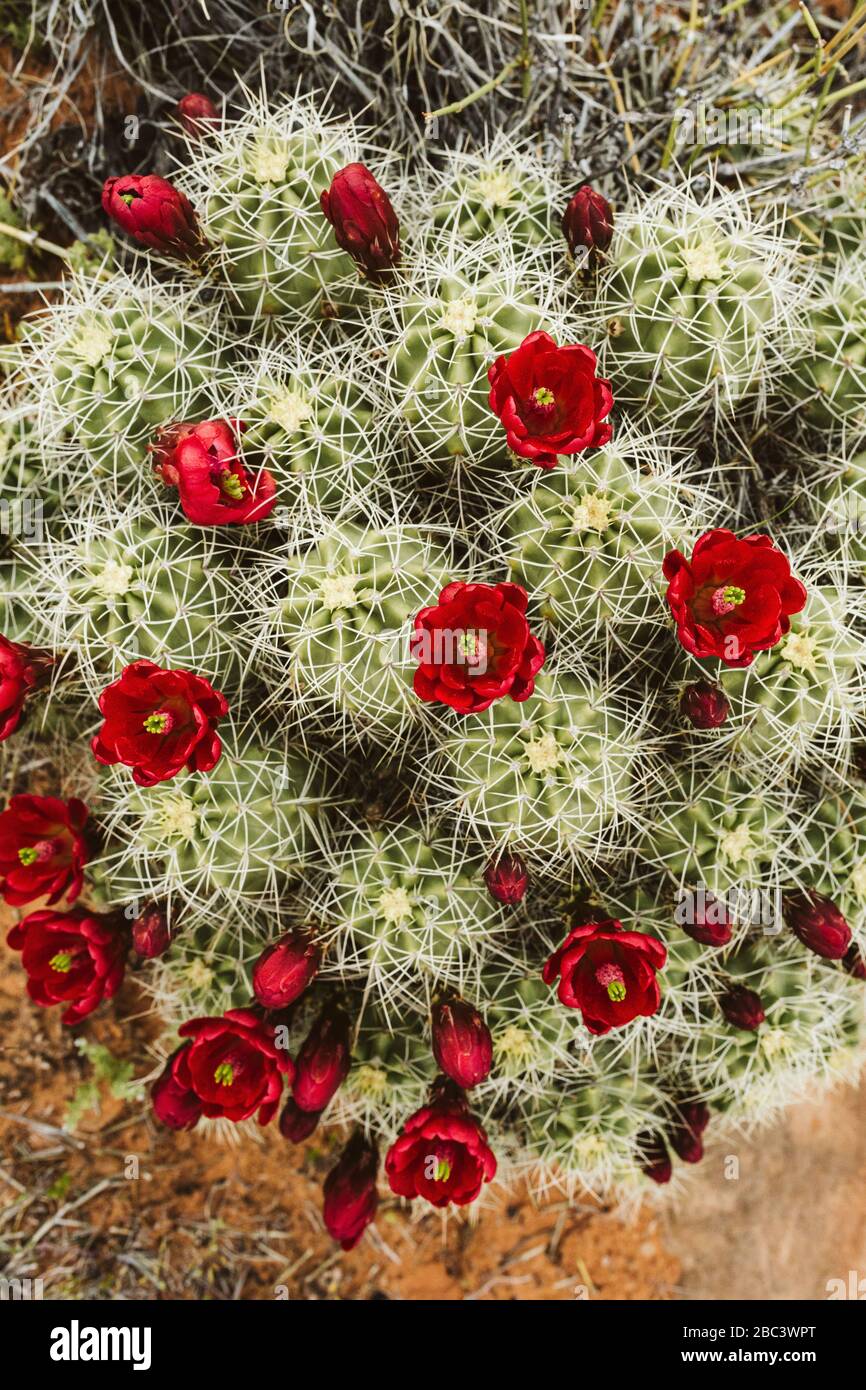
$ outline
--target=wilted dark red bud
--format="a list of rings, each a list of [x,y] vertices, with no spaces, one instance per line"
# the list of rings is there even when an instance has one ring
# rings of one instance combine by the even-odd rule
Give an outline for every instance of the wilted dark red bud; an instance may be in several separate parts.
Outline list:
[[[702,1102],[691,1102],[678,1105],[675,1120],[667,1135],[672,1148],[681,1160],[687,1163],[697,1163],[702,1159],[704,1151],[701,1136],[709,1121],[710,1113],[706,1104]]]
[[[640,1167],[644,1174],[659,1185],[668,1183],[672,1175],[672,1164],[663,1137],[656,1133],[644,1133],[638,1138],[638,1143],[641,1154]]]
[[[166,254],[188,259],[197,259],[206,248],[207,244],[200,230],[196,214],[189,200],[168,181],[157,175],[129,175],[108,178],[103,186],[102,209],[126,232],[142,244]]]
[[[844,959],[851,943],[851,930],[842,914],[831,900],[812,890],[800,890],[784,895],[782,906],[784,921],[802,943],[821,957],[833,960]]]
[[[300,1108],[292,1097],[288,1098],[279,1118],[279,1131],[285,1139],[294,1144],[302,1143],[314,1132],[318,1124],[321,1112],[305,1111]]]
[[[568,204],[562,218],[562,230],[572,255],[579,259],[579,247],[587,250],[591,261],[608,249],[613,235],[613,212],[607,200],[587,184],[581,187]]]
[[[461,1088],[468,1089],[478,1084],[486,1078],[492,1066],[492,1038],[486,1023],[476,1008],[461,998],[445,998],[434,1005],[432,1015],[432,1043],[434,1056],[440,1069]]]
[[[338,244],[372,277],[381,278],[400,262],[399,222],[389,198],[371,172],[362,163],[353,163],[335,173],[329,189],[322,192],[320,200],[322,212],[331,225]]]
[[[155,903],[150,903],[132,923],[131,930],[133,948],[138,955],[146,959],[156,958],[164,954],[170,943],[170,933],[166,913]]]
[[[378,1166],[378,1149],[357,1130],[344,1149],[336,1165],[325,1179],[323,1217],[328,1232],[347,1252],[356,1245],[366,1227],[374,1218],[378,1203],[376,1181]]]
[[[683,690],[680,701],[680,713],[697,729],[713,729],[721,726],[727,719],[730,709],[730,703],[721,689],[708,681],[698,681],[688,686]]]
[[[732,935],[732,924],[727,907],[722,899],[718,899],[709,894],[691,894],[685,901],[686,911],[681,925],[685,933],[699,943],[718,948],[730,942]]]
[[[866,957],[856,944],[852,944],[843,959],[843,965],[846,971],[855,978],[866,981]]]
[[[491,859],[487,866],[484,876],[486,885],[491,896],[500,903],[512,905],[521,901],[526,894],[528,883],[528,872],[524,863],[519,854],[505,853],[497,859]]]
[[[208,128],[218,125],[220,119],[218,109],[207,95],[197,92],[189,92],[177,103],[177,113],[183,127],[190,135],[199,136],[206,132]]]
[[[309,985],[317,973],[321,962],[321,951],[310,938],[298,932],[290,932],[265,949],[253,969],[253,991],[260,1004],[269,1009],[282,1009],[295,1001]]]
[[[734,1026],[744,1030],[752,1031],[758,1028],[765,1018],[765,1014],[761,998],[755,991],[740,985],[735,985],[720,997],[719,1004],[726,1020]]]
[[[350,1067],[351,1033],[349,1018],[341,1008],[332,1005],[327,1007],[320,1013],[298,1053],[293,1091],[294,1100],[301,1110],[318,1113],[324,1110],[346,1077]]]

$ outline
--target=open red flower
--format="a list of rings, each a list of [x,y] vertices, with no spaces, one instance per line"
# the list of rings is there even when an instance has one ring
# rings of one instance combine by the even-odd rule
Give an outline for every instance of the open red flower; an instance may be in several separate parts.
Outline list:
[[[0,742],[9,737],[19,725],[27,697],[47,680],[49,671],[55,660],[50,652],[0,636]]]
[[[112,918],[88,913],[79,907],[65,914],[48,908],[31,913],[12,928],[7,937],[9,946],[22,952],[22,963],[28,975],[27,989],[32,1000],[42,1006],[67,1005],[61,1019],[65,1025],[75,1024],[88,1015],[104,1000],[115,994],[123,978],[126,948],[125,934]]]
[[[102,190],[102,206],[105,213],[138,242],[154,250],[185,259],[197,259],[207,247],[195,211],[186,196],[158,174],[117,176],[107,179]]]
[[[66,801],[57,798],[24,794],[11,797],[8,807],[0,816],[0,892],[7,903],[19,907],[46,895],[51,906],[65,894],[70,902],[78,896],[83,882],[83,868],[88,858],[87,844],[83,833],[88,811],[84,803],[76,798]]]
[[[520,703],[534,692],[534,677],[543,665],[546,653],[540,641],[531,634],[526,618],[527,594],[520,586],[509,583],[491,585],[456,581],[441,591],[437,605],[423,610],[417,615],[411,645],[412,654],[420,663],[414,678],[414,691],[423,701],[445,703],[461,713],[480,713],[497,699],[508,696]]]
[[[321,210],[332,227],[337,242],[373,279],[380,279],[400,262],[399,222],[389,197],[370,171],[362,163],[352,163],[340,170],[334,175],[329,189],[322,192],[320,199]]]
[[[600,1035],[631,1022],[635,1017],[654,1015],[661,1001],[656,972],[664,967],[667,954],[664,945],[656,938],[645,933],[625,931],[619,921],[609,919],[576,926],[568,934],[563,944],[548,960],[543,969],[543,980],[550,985],[559,976],[558,997],[564,1005],[581,1011],[585,1025],[592,1034]]]
[[[792,577],[788,560],[768,535],[758,534],[739,539],[728,529],[715,529],[705,532],[696,543],[690,562],[680,551],[670,551],[663,562],[663,572],[668,581],[667,600],[677,625],[677,635],[683,647],[698,658],[716,657],[732,668],[750,665],[756,652],[773,647],[790,629],[790,615],[803,610],[807,596],[804,585]]]
[[[189,522],[202,526],[247,524],[265,519],[276,506],[276,485],[271,474],[265,468],[248,470],[240,453],[239,436],[245,427],[239,420],[214,420],[197,423],[175,423],[160,431],[154,444],[150,446],[156,471],[166,485],[177,487],[182,508]]]
[[[464,1098],[455,1086],[436,1083],[434,1099],[409,1117],[386,1156],[385,1169],[392,1190],[398,1195],[409,1198],[422,1197],[440,1209],[450,1204],[467,1205],[476,1199],[484,1183],[493,1179],[497,1168],[496,1158],[488,1145],[485,1131],[472,1115]]]
[[[337,1163],[325,1178],[323,1216],[328,1233],[347,1251],[353,1249],[369,1223],[373,1220],[378,1204],[376,1181],[378,1166],[378,1151],[376,1145],[366,1139],[360,1131],[356,1131],[344,1149]]]
[[[201,1114],[208,1118],[225,1118],[237,1122],[248,1119],[258,1111],[258,1122],[265,1126],[277,1111],[282,1092],[284,1075],[291,1084],[295,1067],[287,1050],[276,1047],[274,1026],[247,1009],[233,1009],[221,1017],[202,1017],[183,1024],[177,1033],[188,1041],[174,1053],[151,1093],[155,1115],[171,1128],[192,1128]]]
[[[578,344],[560,347],[542,330],[529,334],[510,356],[500,356],[489,369],[490,406],[505,428],[510,449],[541,467],[555,467],[558,455],[573,455],[605,444],[612,438],[612,426],[605,422],[614,402],[609,381],[596,376],[597,356],[588,346]]]
[[[167,670],[144,658],[127,666],[119,677],[101,693],[98,704],[106,722],[90,744],[96,759],[107,766],[120,763],[132,768],[134,782],[146,787],[175,777],[184,767],[191,772],[209,772],[218,761],[223,747],[214,726],[229,711],[226,699],[204,678],[184,670]]]

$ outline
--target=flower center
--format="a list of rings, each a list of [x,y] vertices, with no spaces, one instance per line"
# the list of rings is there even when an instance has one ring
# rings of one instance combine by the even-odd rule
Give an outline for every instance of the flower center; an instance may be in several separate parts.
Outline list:
[[[712,595],[711,605],[713,613],[717,616],[722,616],[732,611],[744,602],[746,595],[743,589],[734,585],[728,585],[717,588]]]
[[[56,851],[56,843],[52,840],[41,840],[33,846],[19,848],[18,855],[20,863],[26,867],[38,862],[43,863],[51,859]]]
[[[613,963],[605,963],[598,968],[595,973],[596,980],[605,988],[609,998],[614,1002],[622,1002],[626,997],[627,992],[622,969]]]
[[[219,475],[219,486],[222,493],[235,501],[239,501],[243,500],[244,492],[242,481],[237,474],[229,470]]]
[[[436,1182],[447,1182],[451,1175],[451,1166],[447,1159],[443,1158],[439,1158],[436,1163],[436,1167],[432,1180]]]
[[[458,649],[466,664],[470,666],[481,665],[486,668],[488,652],[486,634],[473,630],[461,632],[458,639]]]
[[[51,969],[58,973],[64,974],[70,971],[72,963],[72,957],[70,953],[66,952],[59,952],[49,962]]]
[[[146,716],[142,723],[146,732],[156,734],[163,734],[169,732],[173,726],[174,721],[171,714],[166,711],[159,711]]]
[[[232,1086],[234,1077],[233,1068],[231,1064],[227,1062],[223,1062],[218,1065],[214,1072],[214,1081],[221,1086]]]
[[[141,195],[132,190],[127,190],[120,193],[119,196],[120,200],[124,202],[127,207],[130,207],[135,200]]]
[[[555,399],[553,392],[548,387],[540,386],[533,392],[533,398],[537,405],[543,408],[548,409],[553,406]]]

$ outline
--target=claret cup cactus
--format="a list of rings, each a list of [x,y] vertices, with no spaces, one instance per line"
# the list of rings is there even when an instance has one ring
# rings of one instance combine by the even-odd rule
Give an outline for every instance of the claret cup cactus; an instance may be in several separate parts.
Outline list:
[[[165,1063],[151,1090],[156,1119],[170,1128],[270,1122],[288,1144],[331,1126],[344,1144],[325,1186],[325,1222],[347,1249],[375,1216],[378,1189],[443,1208],[469,1204],[522,1173],[539,1189],[627,1197],[675,1184],[710,1143],[857,1065],[866,941],[863,541],[855,521],[864,484],[859,271],[849,245],[814,247],[787,216],[705,174],[614,197],[604,178],[577,180],[532,144],[503,137],[457,152],[399,150],[305,98],[245,97],[186,125],[188,148],[171,177],[115,173],[105,203],[126,238],[100,265],[77,270],[25,328],[3,390],[0,472],[11,498],[38,497],[42,527],[3,530],[0,755],[15,798],[0,818],[0,893],[17,907],[29,882],[61,884],[65,899],[22,919],[11,941],[31,979],[51,951],[32,998],[76,1018],[108,1004],[131,952],[162,1029]],[[39,759],[61,779],[54,801],[26,784],[27,767]],[[153,237],[153,198],[175,232]]]

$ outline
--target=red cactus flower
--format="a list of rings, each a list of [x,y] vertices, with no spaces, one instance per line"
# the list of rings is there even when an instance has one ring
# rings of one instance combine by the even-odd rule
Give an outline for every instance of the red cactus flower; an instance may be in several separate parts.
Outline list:
[[[253,991],[260,1004],[267,1009],[277,1010],[285,1008],[294,1002],[315,978],[321,964],[322,954],[320,949],[309,936],[301,932],[289,932],[264,950],[253,968]]]
[[[506,852],[497,859],[491,859],[485,870],[484,877],[488,891],[495,900],[506,905],[513,905],[523,900],[527,890],[529,878],[527,869],[521,857],[515,853]]]
[[[183,670],[166,670],[147,660],[139,660],[126,667],[119,678],[101,693],[98,704],[105,721],[91,745],[95,758],[106,766],[120,763],[133,768],[133,779],[139,786],[151,786],[175,776],[185,767],[189,772],[208,772],[217,764],[223,748],[214,728],[229,709],[225,698],[204,678]]]
[[[613,213],[609,202],[588,184],[584,184],[569,201],[562,218],[562,230],[572,255],[580,260],[580,249],[589,253],[589,259],[594,261],[609,248],[613,234]]]
[[[171,936],[166,912],[156,903],[150,903],[132,923],[131,930],[132,945],[137,955],[144,959],[154,959],[164,954],[170,945]]]
[[[760,995],[755,991],[743,985],[733,985],[719,997],[719,1005],[727,1022],[744,1031],[754,1031],[765,1021],[765,1013]]]
[[[851,943],[851,930],[844,916],[830,899],[813,890],[799,890],[786,893],[783,897],[782,907],[784,921],[801,942],[818,955],[826,959],[839,960],[845,957]]]
[[[288,1141],[294,1144],[300,1144],[310,1137],[317,1127],[320,1117],[320,1112],[304,1111],[297,1104],[293,1097],[289,1097],[286,1102],[280,1115],[278,1125],[281,1135]]]
[[[238,438],[245,427],[239,420],[214,420],[199,423],[173,424],[160,431],[150,450],[154,457],[155,470],[166,485],[177,487],[183,512],[190,522],[198,526],[241,525],[261,521],[270,515],[276,504],[276,485],[271,474],[263,468],[250,472],[244,464]]]
[[[189,200],[167,180],[156,174],[116,176],[107,179],[102,190],[102,206],[105,213],[138,242],[154,250],[185,259],[198,259],[208,246],[201,232],[196,214]]]
[[[0,635],[0,742],[9,737],[18,727],[28,697],[48,681],[50,670],[56,660],[50,652],[22,643],[17,642]]]
[[[732,668],[750,665],[756,652],[773,647],[790,629],[790,616],[802,610],[808,598],[803,584],[792,576],[788,560],[767,535],[759,534],[739,539],[727,529],[705,531],[696,544],[690,561],[679,551],[668,552],[663,564],[663,573],[669,581],[666,597],[677,626],[677,637],[684,648],[697,657],[716,657]]]
[[[362,163],[353,163],[335,173],[328,191],[322,191],[320,201],[323,214],[331,225],[338,244],[374,279],[383,279],[400,261],[399,223],[389,197],[369,170]]]
[[[490,1072],[492,1064],[492,1038],[488,1027],[478,1010],[462,998],[443,998],[434,1004],[432,1015],[432,1048],[439,1069],[461,1088],[469,1089],[483,1081]]]
[[[192,136],[200,136],[219,124],[220,119],[218,110],[212,100],[205,94],[198,92],[189,92],[177,104],[177,114],[184,129]]]
[[[520,586],[508,583],[492,585],[456,581],[441,591],[437,605],[421,610],[415,620],[411,648],[413,657],[420,662],[414,678],[414,692],[425,702],[446,704],[460,713],[478,713],[488,708],[495,700],[508,696],[518,702],[526,700],[534,691],[534,679],[545,659],[544,647],[530,632],[525,613],[529,596]]]
[[[347,1076],[350,1065],[351,1043],[350,1021],[344,1011],[333,1005],[322,1010],[301,1047],[296,1060],[296,1070],[292,1093],[298,1107],[307,1112],[319,1113],[325,1109]]]
[[[288,1053],[276,1046],[274,1027],[248,1009],[234,1009],[219,1017],[204,1017],[185,1022],[178,1031],[180,1037],[188,1039],[172,1057],[151,1095],[156,1115],[172,1128],[192,1128],[200,1114],[210,1118],[223,1117],[236,1122],[247,1119],[258,1112],[258,1123],[266,1126],[278,1108],[285,1075],[290,1085],[294,1075],[294,1064]]]
[[[489,369],[490,406],[505,427],[509,448],[541,467],[555,467],[558,455],[572,455],[608,443],[612,436],[612,426],[605,422],[614,402],[609,381],[596,376],[597,357],[589,347],[579,344],[560,347],[542,330],[529,334],[510,356],[500,356]]]
[[[647,1132],[639,1136],[637,1141],[640,1154],[639,1166],[644,1174],[659,1185],[663,1185],[670,1181],[672,1175],[673,1167],[664,1139],[658,1134]]]
[[[635,1017],[653,1015],[659,1007],[660,993],[656,972],[664,967],[667,955],[665,947],[658,939],[645,933],[625,931],[619,921],[609,919],[576,926],[570,931],[562,945],[548,960],[543,971],[544,982],[551,984],[559,975],[558,998],[568,1007],[580,1010],[586,1027],[592,1034],[602,1034],[631,1022]]]
[[[77,908],[67,913],[46,909],[31,913],[12,928],[7,937],[9,946],[22,952],[22,963],[28,976],[27,989],[31,999],[40,1006],[67,1005],[61,1021],[67,1025],[76,1024],[117,992],[124,975],[125,936],[114,919]]]
[[[7,903],[19,907],[47,895],[49,905],[55,905],[65,893],[68,902],[72,902],[81,891],[84,867],[89,857],[84,832],[88,811],[84,802],[74,798],[67,802],[57,798],[23,794],[11,797],[8,807],[0,816],[0,892]]]
[[[464,1097],[452,1084],[434,1084],[432,1101],[414,1113],[404,1124],[400,1134],[389,1150],[385,1162],[385,1169],[392,1191],[406,1198],[422,1197],[436,1207],[444,1207],[450,1204],[467,1205],[476,1199],[484,1183],[492,1180],[497,1170],[496,1158],[488,1145],[486,1133],[470,1111]]]
[[[346,1252],[355,1246],[366,1228],[374,1218],[378,1203],[376,1181],[378,1166],[378,1151],[376,1146],[357,1130],[344,1149],[337,1163],[325,1179],[324,1190],[323,1218],[329,1233]]]

